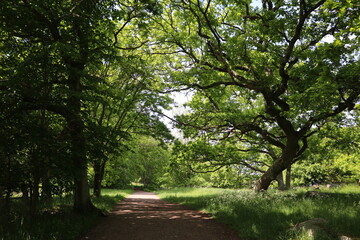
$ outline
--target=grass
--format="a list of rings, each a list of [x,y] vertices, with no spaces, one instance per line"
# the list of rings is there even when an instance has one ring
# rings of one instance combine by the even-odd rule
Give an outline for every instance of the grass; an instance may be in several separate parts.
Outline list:
[[[99,219],[99,215],[96,213],[92,213],[85,215],[80,215],[72,213],[72,198],[68,197],[66,198],[54,198],[52,202],[42,203],[39,206],[39,213],[35,216],[31,218],[24,215],[24,206],[20,200],[14,200],[12,204],[14,210],[9,219],[2,219],[3,216],[0,216],[0,240],[69,240],[78,239],[81,235],[92,227]],[[94,198],[93,202],[95,206],[105,212],[110,211],[115,204],[125,198],[125,196],[131,193],[131,190],[125,190],[103,189],[101,198],[98,199]]]
[[[360,237],[360,187],[352,185],[326,190],[327,196],[313,199],[305,198],[305,192],[310,189],[303,188],[284,192],[280,192],[275,190],[271,190],[265,193],[255,193],[250,190],[237,190],[205,188],[201,189],[185,188],[170,190],[159,191],[159,196],[163,199],[171,202],[175,202],[190,206],[194,209],[203,210],[211,214],[221,221],[229,225],[238,232],[241,237],[245,239],[252,239],[267,240],[274,239],[281,240],[290,239],[305,240],[309,238],[302,233],[295,232],[290,228],[297,223],[314,218],[323,218],[327,220],[327,228],[335,233],[350,236]]]

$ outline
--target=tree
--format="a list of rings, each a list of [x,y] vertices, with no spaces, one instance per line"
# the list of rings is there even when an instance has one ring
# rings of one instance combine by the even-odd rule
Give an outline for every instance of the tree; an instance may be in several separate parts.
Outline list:
[[[164,185],[165,175],[170,163],[170,152],[167,145],[160,141],[152,137],[136,135],[132,137],[132,140],[128,142],[128,146],[129,150],[119,155],[112,156],[116,159],[111,159],[107,165],[104,177],[104,185],[110,187],[127,187],[134,183],[141,183],[144,188],[157,188]]]
[[[87,142],[91,140],[86,138],[87,122],[87,113],[86,109],[90,103],[97,100],[90,97],[98,88],[98,84],[105,80],[97,75],[98,71],[120,51],[136,47],[141,41],[119,40],[121,33],[130,22],[135,21],[134,25],[141,25],[141,19],[157,11],[156,2],[149,1],[142,3],[130,1],[124,1],[120,3],[116,1],[73,1],[69,0],[55,1],[39,1],[18,0],[14,1],[3,1],[0,7],[1,17],[1,38],[0,51],[2,63],[0,89],[2,98],[12,104],[4,107],[1,117],[5,119],[18,114],[30,114],[35,111],[44,111],[48,114],[54,114],[62,118],[63,135],[67,138],[68,148],[74,185],[74,212],[85,213],[94,209],[90,199],[87,175],[88,153]]]
[[[155,188],[159,187],[162,183],[162,179],[167,169],[169,164],[170,154],[165,145],[161,146],[161,142],[158,141],[153,138],[149,137],[140,137],[136,143],[132,151],[125,156],[132,162],[134,172],[133,176],[140,181],[139,182],[143,184],[144,188]]]
[[[167,127],[160,120],[159,115],[154,112],[161,112],[161,108],[166,108],[170,100],[165,96],[161,96],[155,92],[149,92],[146,86],[153,84],[149,80],[149,73],[143,70],[146,66],[143,59],[134,55],[138,53],[136,51],[123,55],[123,59],[114,60],[112,63],[113,67],[109,66],[107,81],[101,87],[101,95],[99,97],[102,101],[97,102],[89,108],[90,116],[88,125],[90,129],[89,134],[95,134],[89,138],[94,139],[89,144],[89,150],[91,160],[92,159],[94,174],[93,184],[95,196],[100,197],[101,187],[101,183],[104,177],[107,162],[111,159],[119,159],[127,151],[131,148],[133,135],[142,134],[152,136],[157,139],[173,139]],[[130,57],[133,61],[127,61]],[[117,165],[124,165],[120,163]]]
[[[337,117],[344,120],[354,109],[359,100],[359,82],[360,64],[357,56],[359,29],[359,6],[353,1],[327,1],[323,0],[277,1],[264,0],[261,7],[255,7],[248,1],[217,1],[185,0],[165,2],[166,7],[161,18],[153,17],[156,38],[162,45],[153,52],[164,57],[169,74],[164,78],[168,86],[168,91],[192,90],[195,94],[189,105],[193,111],[177,118],[178,126],[184,129],[187,136],[193,138],[201,137],[214,146],[225,143],[240,152],[257,152],[272,160],[266,168],[255,186],[256,190],[267,189],[272,181],[283,171],[296,162],[308,147],[308,139],[327,122]],[[255,166],[259,163],[240,158],[239,161]],[[208,159],[207,164],[219,165],[217,159]]]

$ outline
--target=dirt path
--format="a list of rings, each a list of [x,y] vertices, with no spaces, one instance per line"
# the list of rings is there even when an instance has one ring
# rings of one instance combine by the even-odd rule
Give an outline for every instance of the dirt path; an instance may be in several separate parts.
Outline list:
[[[82,238],[84,240],[168,240],[178,239],[191,240],[239,240],[236,234],[224,225],[212,219],[210,215],[200,212],[188,209],[187,207],[177,204],[169,203],[161,200],[153,193],[139,191],[134,193],[120,203],[116,205],[108,217],[103,218],[98,225]]]

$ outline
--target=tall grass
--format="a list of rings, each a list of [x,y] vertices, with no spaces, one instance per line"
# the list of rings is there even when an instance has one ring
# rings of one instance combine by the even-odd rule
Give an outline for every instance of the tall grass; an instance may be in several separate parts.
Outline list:
[[[327,228],[337,234],[341,234],[360,237],[360,187],[356,186],[347,186],[323,191],[327,192],[327,196],[313,199],[306,198],[305,193],[308,189],[299,189],[286,192],[281,192],[273,190],[265,193],[255,193],[250,190],[208,189],[198,189],[184,188],[158,192],[160,197],[168,201],[175,202],[187,205],[195,209],[203,210],[210,213],[223,222],[229,225],[238,232],[240,236],[246,239],[262,239],[266,240],[277,239],[306,239],[305,237],[291,231],[291,227],[300,222],[314,218],[323,218],[327,220]]]
[[[0,214],[0,240],[72,240],[76,239],[94,225],[98,221],[100,217],[98,213],[92,213],[85,215],[81,215],[72,213],[72,198],[68,197],[66,198],[55,198],[50,202],[44,202],[39,204],[39,212],[33,217],[28,217],[25,213],[25,208],[20,200],[15,200],[12,202],[13,208],[10,218],[5,219]],[[102,197],[92,199],[95,206],[104,212],[108,212],[115,204],[123,199],[133,191],[129,190],[124,190],[102,189]]]

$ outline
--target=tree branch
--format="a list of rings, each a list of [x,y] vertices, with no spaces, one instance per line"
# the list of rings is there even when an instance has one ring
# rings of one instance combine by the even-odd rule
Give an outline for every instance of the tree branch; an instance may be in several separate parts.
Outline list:
[[[256,125],[252,124],[241,124],[239,125],[234,125],[235,128],[239,130],[240,130],[240,132],[244,133],[252,131],[254,131],[260,134],[265,140],[271,144],[280,148],[283,149],[285,148],[285,145],[281,142],[275,139],[277,137],[267,131]]]
[[[295,29],[294,35],[293,36],[289,43],[289,44],[281,61],[279,69],[279,73],[282,79],[282,81],[281,85],[275,93],[278,96],[284,93],[287,87],[288,81],[290,77],[289,76],[286,70],[286,67],[293,52],[294,47],[296,43],[300,38],[303,28],[304,25],[307,18],[311,13],[313,11],[323,4],[326,0],[321,0],[311,8],[307,11],[306,8],[306,2],[303,0],[300,1],[299,19]]]
[[[321,113],[316,116],[312,117],[301,127],[299,131],[298,131],[300,135],[304,135],[310,130],[313,125],[314,124],[321,121],[332,117],[348,109],[349,111],[353,110],[355,106],[355,102],[359,101],[359,95],[360,93],[358,91],[354,91],[344,102],[339,102],[336,108],[330,112],[327,112]]]
[[[114,47],[121,50],[135,50],[140,48],[144,45],[150,41],[148,40],[142,42],[138,45],[133,47],[119,47],[115,45],[115,44],[114,42]]]

